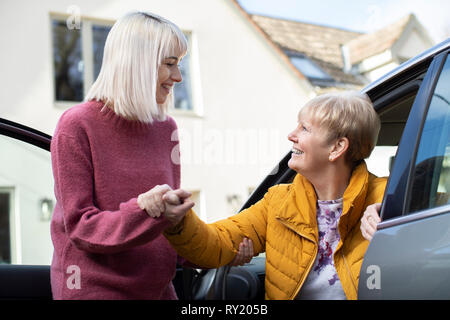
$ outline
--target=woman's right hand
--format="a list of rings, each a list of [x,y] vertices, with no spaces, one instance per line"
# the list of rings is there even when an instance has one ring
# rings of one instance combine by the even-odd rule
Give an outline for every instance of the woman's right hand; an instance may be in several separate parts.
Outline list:
[[[377,229],[377,224],[382,221],[381,220],[379,216],[379,214],[381,207],[381,203],[374,203],[376,204],[369,205],[366,209],[361,220],[361,224],[360,228],[363,236],[366,239],[370,241],[372,240],[373,236]]]
[[[182,189],[172,190],[168,192],[162,197],[165,202],[165,210],[164,214],[165,218],[171,222],[174,227],[181,222],[188,211],[193,207],[194,207],[195,203],[188,198],[193,194]]]
[[[242,266],[246,263],[250,262],[254,256],[254,252],[252,240],[248,238],[244,238],[242,242],[241,242],[239,246],[239,250],[236,255],[232,262],[228,265],[233,266]]]
[[[165,212],[165,204],[163,200],[163,195],[173,189],[169,185],[166,184],[162,185],[157,185],[153,188],[145,193],[139,195],[137,199],[138,206],[143,210],[144,210],[148,213],[150,217],[156,218]]]

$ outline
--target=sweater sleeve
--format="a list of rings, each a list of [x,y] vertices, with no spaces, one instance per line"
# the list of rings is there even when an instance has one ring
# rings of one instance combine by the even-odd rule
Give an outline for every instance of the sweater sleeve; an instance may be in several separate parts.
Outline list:
[[[234,258],[244,237],[251,239],[254,245],[254,254],[258,254],[265,251],[267,216],[271,194],[273,193],[269,189],[264,198],[249,208],[229,218],[211,224],[207,224],[198,218],[198,217],[191,209],[186,215],[180,225],[165,230],[164,234],[178,254],[195,264],[208,268],[216,268],[230,263]]]
[[[144,211],[140,209],[137,203],[137,198],[130,199],[120,204],[119,209],[108,211],[103,211],[96,207],[93,194],[94,186],[94,175],[88,138],[82,136],[77,138],[57,132],[53,138],[51,145],[51,151],[55,193],[57,201],[57,206],[62,212],[65,231],[72,243],[81,250],[96,253],[116,253],[148,242],[159,236],[164,229],[171,224],[165,217],[152,218]]]

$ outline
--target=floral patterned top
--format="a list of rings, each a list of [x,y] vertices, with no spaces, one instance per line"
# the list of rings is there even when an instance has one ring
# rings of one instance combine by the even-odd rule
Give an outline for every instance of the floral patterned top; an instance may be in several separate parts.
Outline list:
[[[339,300],[346,299],[345,294],[334,265],[333,254],[339,242],[340,238],[337,227],[343,208],[343,198],[335,200],[330,200],[324,201],[318,200],[317,205],[317,219],[319,235],[319,244],[317,256],[315,262],[310,271],[296,299],[317,300]]]

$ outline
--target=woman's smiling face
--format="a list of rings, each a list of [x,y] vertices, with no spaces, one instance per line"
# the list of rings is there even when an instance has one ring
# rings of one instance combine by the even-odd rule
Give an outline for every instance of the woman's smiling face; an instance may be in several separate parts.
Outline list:
[[[288,135],[288,139],[293,142],[293,146],[291,158],[288,163],[288,166],[295,171],[303,175],[308,175],[319,171],[325,167],[329,162],[329,157],[332,147],[328,140],[327,130],[317,125],[311,117],[306,114],[299,118],[298,127]]]
[[[176,56],[165,57],[162,62],[158,70],[158,78],[156,90],[156,100],[158,104],[162,104],[166,101],[167,97],[173,88],[174,82],[181,82],[182,78],[181,73],[179,69],[179,65],[180,58]]]

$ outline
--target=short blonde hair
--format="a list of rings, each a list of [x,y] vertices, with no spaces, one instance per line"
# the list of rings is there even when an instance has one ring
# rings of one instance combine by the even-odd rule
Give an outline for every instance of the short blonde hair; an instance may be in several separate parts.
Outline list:
[[[328,93],[316,97],[309,101],[299,112],[299,118],[305,115],[309,115],[311,120],[328,131],[328,138],[330,143],[336,139],[346,137],[349,141],[349,147],[346,153],[346,159],[350,162],[355,163],[369,157],[377,142],[380,126],[380,122],[379,117],[374,108],[372,103],[367,95],[356,91],[348,91],[346,92]]]
[[[187,41],[181,30],[173,23],[157,15],[141,12],[132,12],[119,19],[110,30],[106,40],[102,65],[99,75],[87,94],[85,100],[92,100],[103,101],[105,105],[112,108],[117,114],[129,119],[150,123],[155,119],[161,121],[165,120],[168,109],[173,106],[173,90],[169,95],[164,104],[158,105],[156,99],[156,93],[159,67],[164,58],[174,55],[178,49],[184,57],[187,50]]]

